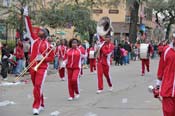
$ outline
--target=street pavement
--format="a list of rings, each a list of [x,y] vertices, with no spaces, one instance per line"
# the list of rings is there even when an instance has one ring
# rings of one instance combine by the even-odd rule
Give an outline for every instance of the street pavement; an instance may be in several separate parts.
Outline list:
[[[153,96],[148,90],[148,86],[154,84],[156,77],[157,68],[158,64],[158,58],[151,60],[151,71],[144,76],[141,76],[141,61],[131,61],[129,65],[123,66],[117,66],[111,65],[111,74],[114,88],[112,92],[107,90],[109,89],[104,78],[104,91],[100,94],[96,94],[97,87],[97,83],[96,74],[91,74],[88,69],[84,69],[84,75],[80,79],[80,99],[72,101],[67,101],[68,95],[67,85],[67,81],[60,81],[58,76],[55,70],[53,70],[51,66],[48,72],[48,75],[46,79],[44,87],[45,105],[46,105],[45,110],[40,113],[40,116],[49,116],[53,113],[57,113],[57,116],[162,116],[161,107],[161,102],[153,97]],[[32,85],[31,81],[30,81],[23,85],[9,86],[0,86],[0,103],[6,100],[12,101],[16,104],[11,104],[4,106],[0,106],[0,116],[32,116],[32,104],[33,100],[32,91]],[[8,81],[13,81],[14,77],[10,75]],[[25,75],[26,76],[21,78],[25,79],[30,79],[29,75]],[[1,79],[0,84],[3,82]]]

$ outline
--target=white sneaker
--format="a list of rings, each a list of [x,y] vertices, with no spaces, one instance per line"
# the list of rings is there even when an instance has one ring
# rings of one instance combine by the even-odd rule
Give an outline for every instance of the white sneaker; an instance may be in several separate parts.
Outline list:
[[[44,107],[42,106],[40,106],[39,109],[39,111],[44,111]]]
[[[64,81],[65,81],[65,77],[64,77],[59,80]]]
[[[5,81],[9,80],[7,78],[7,77],[2,79]]]
[[[39,115],[39,110],[35,108],[33,110],[33,115]]]
[[[69,96],[68,101],[72,101],[73,99],[74,98],[70,97]]]
[[[109,87],[109,91],[113,91],[113,87]]]
[[[95,71],[92,73],[97,74],[97,72]]]
[[[78,94],[76,94],[75,97],[75,99],[79,99],[80,95]]]
[[[96,94],[97,93],[98,94],[102,93],[102,90],[97,90]]]

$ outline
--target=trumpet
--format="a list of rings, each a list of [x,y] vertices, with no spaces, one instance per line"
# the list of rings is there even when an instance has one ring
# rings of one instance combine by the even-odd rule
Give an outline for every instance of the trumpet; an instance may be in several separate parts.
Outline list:
[[[29,70],[34,64],[35,63],[36,63],[37,56],[36,58],[35,56],[34,60],[31,61],[29,65],[25,68],[24,69],[20,74],[16,77],[14,82],[16,82]],[[42,54],[42,55],[46,53],[47,52],[49,48],[48,48],[45,50],[44,51]],[[51,52],[51,51],[50,50],[50,52]]]

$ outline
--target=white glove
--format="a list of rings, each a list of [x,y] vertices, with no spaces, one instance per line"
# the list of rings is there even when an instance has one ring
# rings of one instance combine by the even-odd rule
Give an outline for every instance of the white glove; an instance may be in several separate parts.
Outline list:
[[[161,80],[157,79],[156,82],[156,86],[161,86],[162,82]]]
[[[102,42],[98,43],[97,44],[97,49],[101,48],[104,44],[105,42],[100,43]]]
[[[36,61],[41,61],[43,59],[43,55],[39,54],[38,56],[37,54]]]
[[[23,15],[26,16],[28,16],[29,12],[28,14],[28,6],[26,6],[22,9],[24,9]]]
[[[2,59],[7,59],[8,58],[5,54]]]

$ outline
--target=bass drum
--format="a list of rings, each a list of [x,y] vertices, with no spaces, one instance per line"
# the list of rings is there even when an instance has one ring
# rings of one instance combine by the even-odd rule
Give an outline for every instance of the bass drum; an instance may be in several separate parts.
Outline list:
[[[92,51],[92,49],[89,53],[89,59],[94,59],[95,57],[95,51]]]
[[[148,59],[148,50],[149,44],[140,44],[140,59]]]

